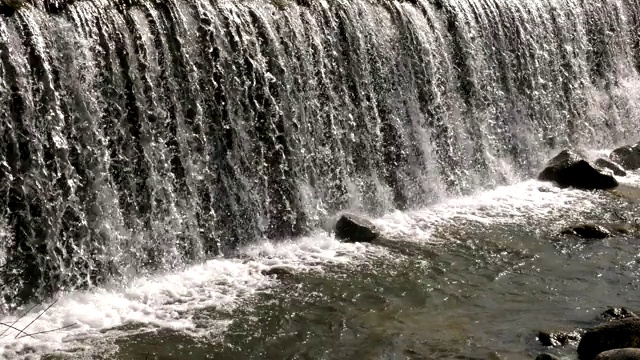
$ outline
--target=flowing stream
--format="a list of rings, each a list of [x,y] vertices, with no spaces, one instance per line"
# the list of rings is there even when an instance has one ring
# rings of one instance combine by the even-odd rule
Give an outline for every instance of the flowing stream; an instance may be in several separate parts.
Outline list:
[[[638,174],[631,174],[619,191],[594,193],[557,189],[532,180],[547,160],[563,148],[585,148],[594,159],[617,145],[640,140],[640,1],[500,0],[218,0],[77,0],[40,2],[0,1],[0,321],[0,357],[140,359],[336,359],[340,358],[429,359],[520,359],[542,350],[534,338],[540,328],[589,326],[595,314],[610,305],[636,306],[638,263],[633,233],[593,244],[556,237],[561,226],[582,221],[617,221],[638,216]],[[389,247],[339,243],[327,232],[340,212],[357,212],[372,218],[394,245]],[[293,274],[282,280],[260,273],[275,265],[290,267]]]

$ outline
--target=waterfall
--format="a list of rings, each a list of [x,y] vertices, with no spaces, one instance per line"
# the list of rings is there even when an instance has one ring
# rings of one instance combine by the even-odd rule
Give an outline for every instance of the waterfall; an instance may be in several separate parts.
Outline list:
[[[502,184],[534,174],[553,149],[578,146],[605,147],[640,135],[640,0],[585,1],[581,0],[270,0],[198,0],[134,1],[80,0],[72,2],[25,3],[15,12],[5,4],[0,9],[0,147],[0,292],[8,304],[102,283],[103,279],[174,267],[232,251],[236,246],[263,238],[292,238],[320,225],[329,217],[345,208],[374,214],[421,207],[447,197]]]

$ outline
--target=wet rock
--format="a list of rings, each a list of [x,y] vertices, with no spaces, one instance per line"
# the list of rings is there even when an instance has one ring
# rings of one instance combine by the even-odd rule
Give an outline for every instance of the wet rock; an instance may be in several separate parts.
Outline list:
[[[560,233],[563,235],[572,235],[580,237],[586,239],[603,239],[608,237],[612,235],[610,231],[602,226],[593,224],[583,224],[574,226],[563,229]]]
[[[623,348],[621,349],[615,349],[603,352],[599,354],[595,358],[595,360],[640,360],[640,349],[634,348]]]
[[[638,317],[637,315],[628,309],[623,307],[614,307],[606,310],[599,315],[598,315],[597,319],[601,321],[608,321],[619,320],[627,318],[634,318]]]
[[[626,176],[627,174],[623,167],[613,161],[601,158],[598,158],[594,163],[595,166],[604,169],[608,169],[612,171],[614,175],[619,176]]]
[[[347,242],[371,242],[377,239],[380,235],[374,224],[368,220],[352,214],[343,214],[335,225],[335,237]]]
[[[636,144],[637,145],[629,145],[623,146],[614,150],[610,155],[610,159],[619,164],[626,170],[633,170],[640,169],[640,145]]]
[[[559,360],[561,359],[557,356],[551,354],[545,353],[541,353],[534,359],[537,360]]]
[[[618,186],[618,182],[613,176],[605,174],[595,168],[587,161],[581,158],[575,153],[568,150],[564,150],[548,162],[546,168],[539,174],[538,179],[542,181],[550,181],[556,183],[560,188],[572,187],[584,190],[602,190],[614,188]]]
[[[575,345],[580,341],[581,335],[580,331],[576,330],[575,331],[567,332],[561,331],[553,333],[552,332],[540,331],[537,336],[538,339],[543,346],[551,346],[555,347],[568,345],[571,344]]]
[[[600,325],[588,331],[583,335],[577,350],[580,360],[592,360],[600,353],[608,350],[624,348],[635,348],[640,347],[640,318],[634,317],[624,319],[611,321]]]
[[[292,276],[293,274],[292,270],[288,268],[284,267],[280,267],[276,266],[269,269],[261,270],[261,274],[265,276],[273,276],[277,278],[278,279],[280,279]]]

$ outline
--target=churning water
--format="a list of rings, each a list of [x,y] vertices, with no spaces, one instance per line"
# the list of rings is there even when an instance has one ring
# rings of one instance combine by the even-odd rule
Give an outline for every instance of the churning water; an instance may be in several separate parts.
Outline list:
[[[544,278],[559,279],[550,296],[566,300],[564,307],[532,297],[526,318],[549,319],[541,309],[553,305],[562,312],[576,296],[593,297],[592,308],[618,299],[610,286],[601,297],[578,283],[594,285],[593,271],[617,266],[633,252],[631,242],[597,261],[583,252],[605,250],[550,242],[550,234],[566,221],[610,216],[613,209],[633,215],[635,203],[611,195],[552,189],[528,180],[549,156],[563,147],[608,148],[640,136],[640,1],[614,0],[605,2],[484,0],[348,1],[80,1],[24,3],[15,13],[0,5],[0,177],[0,294],[4,302],[2,323],[10,325],[35,302],[42,304],[14,326],[22,328],[55,299],[59,300],[27,329],[29,333],[69,327],[29,338],[10,328],[0,338],[0,357],[34,356],[59,349],[91,357],[145,358],[143,351],[165,358],[277,357],[280,350],[298,351],[288,357],[334,358],[366,349],[371,357],[456,357],[454,348],[471,357],[494,350],[522,354],[530,349],[498,331],[499,327],[528,325],[495,319],[492,328],[483,321],[497,309],[513,309],[519,300],[507,295],[548,286],[530,269],[557,269]],[[390,249],[340,243],[323,231],[344,210],[368,213],[398,246]],[[284,315],[323,308],[315,300],[328,302],[338,313],[377,323],[356,334],[344,315],[337,324],[325,324],[331,316],[302,321]],[[452,306],[429,289],[465,291],[473,285],[495,294],[494,304]],[[293,291],[260,271],[276,264],[292,267],[299,285]],[[284,330],[266,319],[288,319],[292,335],[308,324],[318,337],[277,337]],[[405,344],[423,336],[426,325],[440,328],[443,343]],[[403,309],[416,319],[415,327],[397,325],[411,318],[385,316]],[[419,304],[437,309],[439,316],[410,313]],[[351,292],[360,309],[340,307]],[[170,351],[139,345],[148,341],[169,344]],[[472,269],[468,278],[452,280],[448,273]],[[634,266],[622,276],[635,289]],[[569,270],[559,267],[574,256],[582,259]],[[517,278],[495,275],[524,267]],[[474,332],[484,340],[455,342]],[[360,316],[372,309],[384,315],[374,319]],[[381,341],[381,347],[367,347],[367,336]],[[466,323],[447,323],[445,319],[464,316]],[[350,288],[339,274],[352,274]],[[338,341],[327,333],[342,328]],[[508,285],[490,279],[510,279]]]

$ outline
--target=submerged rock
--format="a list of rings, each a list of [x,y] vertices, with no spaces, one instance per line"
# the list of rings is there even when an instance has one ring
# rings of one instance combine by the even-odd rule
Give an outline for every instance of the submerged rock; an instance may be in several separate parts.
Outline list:
[[[640,318],[634,317],[618,320],[614,320],[600,325],[586,332],[582,337],[577,350],[580,360],[592,360],[600,353],[608,350],[624,348],[635,348],[640,347]]]
[[[633,170],[640,169],[640,145],[636,144],[637,145],[626,145],[613,150],[609,157],[610,159],[619,164],[627,170]]]
[[[539,174],[538,179],[542,181],[550,181],[556,183],[560,188],[572,187],[584,190],[604,190],[614,188],[618,186],[618,182],[613,176],[605,174],[595,168],[587,161],[581,158],[576,154],[568,150],[564,150],[547,163],[547,167]]]
[[[352,214],[343,214],[335,225],[335,234],[336,238],[349,242],[371,242],[377,239],[380,235],[379,231],[376,229],[375,225],[368,220]]]
[[[599,354],[595,358],[595,360],[640,360],[640,349],[634,348],[623,348],[621,349],[615,349],[603,352]]]
[[[538,339],[543,346],[551,346],[556,347],[571,344],[575,345],[580,341],[581,337],[580,331],[576,330],[575,331],[567,332],[561,331],[553,333],[551,332],[540,331],[537,336]]]
[[[610,321],[623,319],[628,318],[637,318],[638,316],[634,313],[628,309],[623,307],[613,307],[615,308],[610,308],[601,313],[597,318],[598,320],[603,321]]]
[[[289,277],[294,274],[290,268],[276,266],[269,269],[261,270],[261,274],[265,276],[274,276],[278,279]]]
[[[545,353],[541,353],[534,359],[537,360],[559,360],[561,359],[557,356],[551,354]]]
[[[619,176],[626,176],[627,174],[623,167],[613,161],[601,158],[598,158],[594,163],[595,166],[604,169],[608,169],[612,171],[614,175]]]
[[[580,237],[586,239],[603,239],[608,237],[612,235],[610,231],[602,226],[594,224],[583,224],[574,226],[563,229],[560,233],[563,235],[572,235]]]

